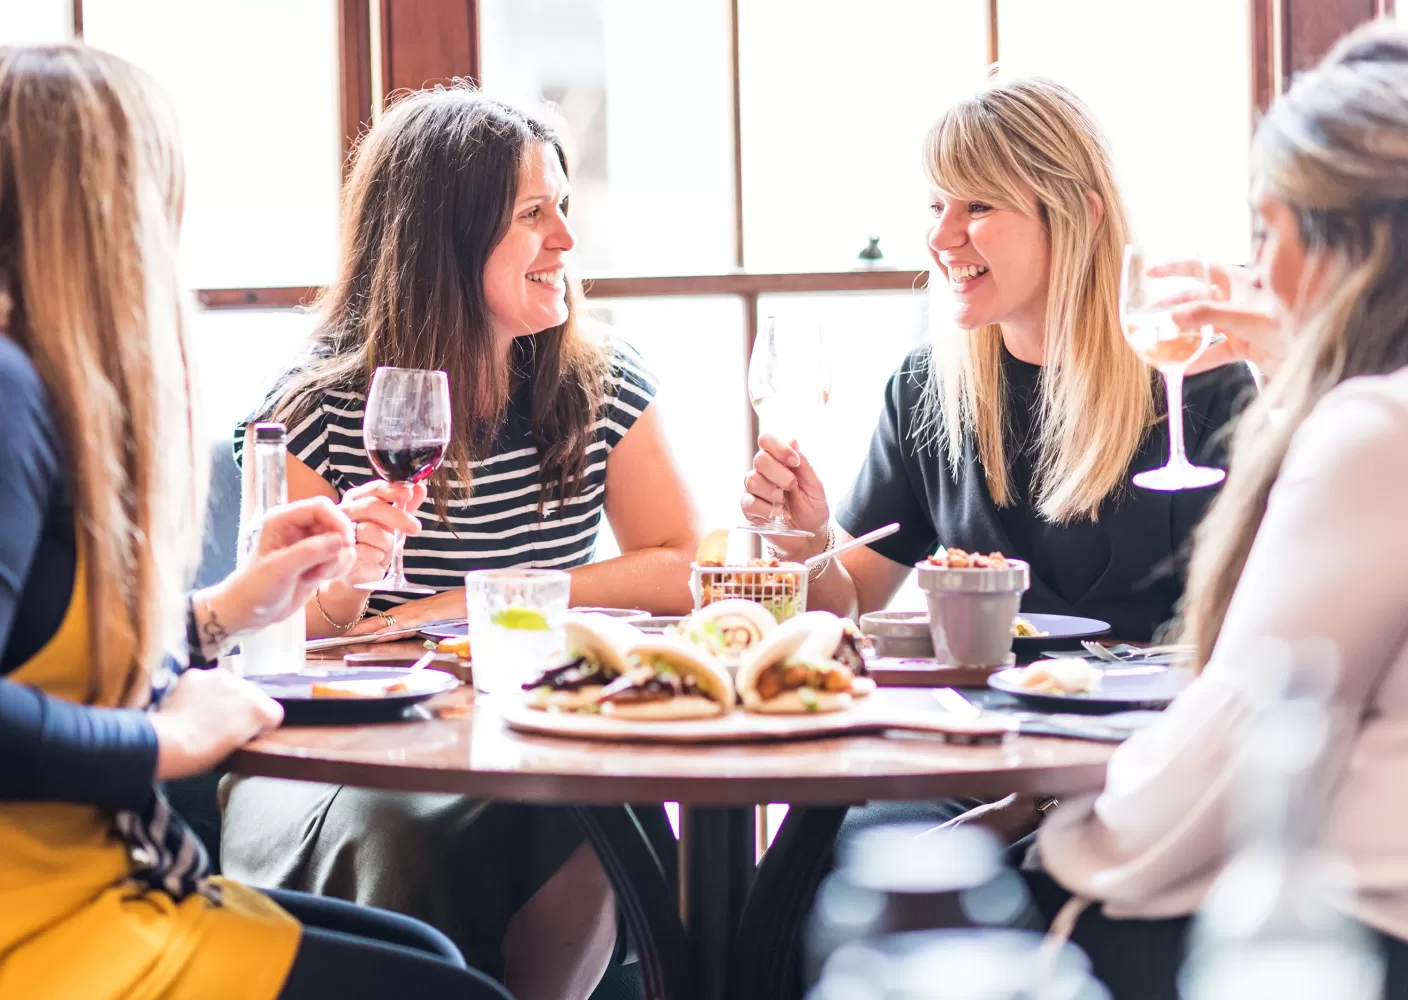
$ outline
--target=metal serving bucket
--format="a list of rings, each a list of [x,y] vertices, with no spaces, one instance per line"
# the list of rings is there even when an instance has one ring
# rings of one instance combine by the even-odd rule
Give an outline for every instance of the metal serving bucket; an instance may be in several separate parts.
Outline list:
[[[929,623],[935,657],[941,661],[963,666],[998,667],[1011,663],[1014,618],[1018,612],[1022,594],[1029,588],[1029,566],[1021,560],[1009,560],[1008,568],[943,568],[924,562],[916,565],[919,585],[925,594],[929,609]]]

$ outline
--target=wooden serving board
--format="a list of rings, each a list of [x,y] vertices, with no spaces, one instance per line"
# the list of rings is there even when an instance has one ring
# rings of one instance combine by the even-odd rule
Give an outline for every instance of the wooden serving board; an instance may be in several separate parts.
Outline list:
[[[965,687],[986,688],[988,677],[1004,667],[979,667],[950,665],[931,658],[910,658],[872,657],[867,660],[867,670],[879,687]]]
[[[599,741],[686,744],[775,742],[902,731],[930,734],[957,743],[999,742],[1015,730],[1002,722],[976,722],[935,711],[917,711],[888,704],[883,695],[874,695],[843,711],[802,715],[763,715],[736,709],[727,715],[708,719],[668,721],[624,720],[601,715],[537,710],[514,697],[483,698],[511,729],[521,732]]]

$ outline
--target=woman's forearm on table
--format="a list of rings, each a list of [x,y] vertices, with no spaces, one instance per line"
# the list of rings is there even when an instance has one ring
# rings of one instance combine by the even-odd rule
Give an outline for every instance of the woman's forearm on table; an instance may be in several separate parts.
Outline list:
[[[839,559],[833,559],[819,578],[808,583],[807,610],[826,610],[843,617],[853,617],[858,611],[857,587],[845,566]]]
[[[690,566],[694,553],[676,548],[655,547],[635,550],[611,559],[572,569],[571,603],[575,606],[639,608],[660,615],[686,614],[693,609],[693,599],[689,588]]]
[[[306,634],[309,639],[338,636],[346,633],[362,619],[371,593],[340,582],[326,583],[320,588],[316,597],[305,605]]]

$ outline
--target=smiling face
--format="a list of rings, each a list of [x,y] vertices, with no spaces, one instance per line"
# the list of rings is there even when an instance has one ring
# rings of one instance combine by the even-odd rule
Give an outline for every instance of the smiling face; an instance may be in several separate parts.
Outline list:
[[[931,189],[934,221],[928,240],[930,250],[956,301],[955,322],[962,329],[974,329],[993,324],[1020,325],[1039,331],[1044,327],[1050,264],[1049,237],[1032,204],[1030,212],[1002,207],[938,189]]]
[[[508,229],[488,257],[484,272],[485,299],[496,338],[506,343],[516,337],[538,333],[563,324],[568,318],[564,259],[576,243],[566,217],[569,186],[555,147],[547,143],[534,143],[527,147]]]

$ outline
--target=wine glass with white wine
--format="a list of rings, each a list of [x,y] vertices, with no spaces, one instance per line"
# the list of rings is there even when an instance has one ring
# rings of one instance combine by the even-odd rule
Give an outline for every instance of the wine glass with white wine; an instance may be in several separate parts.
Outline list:
[[[769,316],[753,347],[748,374],[750,400],[759,419],[760,430],[786,441],[794,441],[818,425],[831,392],[832,367],[820,327],[810,323],[779,323],[776,317]],[[740,526],[740,530],[774,536],[811,537],[814,533],[789,524],[784,511],[783,500],[779,498],[773,502],[768,518]]]
[[[1151,490],[1173,491],[1211,486],[1225,479],[1225,470],[1192,465],[1185,451],[1182,393],[1184,374],[1214,340],[1211,326],[1184,327],[1174,321],[1171,310],[1180,303],[1214,297],[1206,260],[1196,255],[1174,255],[1154,253],[1137,244],[1125,246],[1119,308],[1125,339],[1143,361],[1160,371],[1166,386],[1170,458],[1165,466],[1134,475],[1133,484]]]

